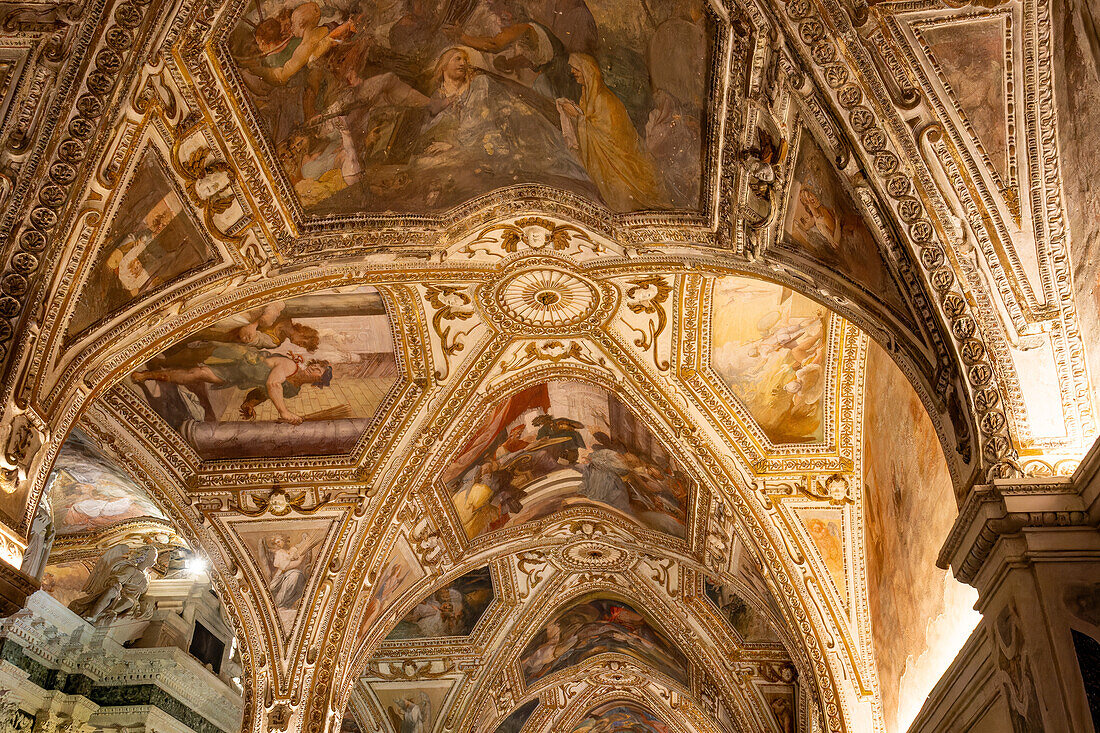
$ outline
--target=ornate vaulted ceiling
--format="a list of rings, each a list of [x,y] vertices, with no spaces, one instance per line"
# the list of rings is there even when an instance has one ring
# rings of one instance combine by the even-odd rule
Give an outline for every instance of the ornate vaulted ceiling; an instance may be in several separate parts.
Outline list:
[[[3,518],[27,529],[45,489],[70,554],[54,557],[54,581],[68,584],[106,544],[139,529],[206,554],[243,648],[247,730],[598,731],[780,731],[903,729],[943,667],[948,621],[974,601],[933,564],[960,497],[979,478],[1069,473],[1096,432],[1086,341],[1096,339],[1095,259],[1068,244],[1078,208],[1096,210],[1077,146],[1095,137],[1048,75],[1088,77],[1100,64],[1080,5],[1025,0],[883,2],[591,0],[359,3],[122,0],[92,5],[3,5],[0,96],[4,116],[0,229],[9,239],[0,308],[5,377]],[[911,604],[891,600],[904,585],[923,589]],[[902,541],[895,527],[922,523]]]

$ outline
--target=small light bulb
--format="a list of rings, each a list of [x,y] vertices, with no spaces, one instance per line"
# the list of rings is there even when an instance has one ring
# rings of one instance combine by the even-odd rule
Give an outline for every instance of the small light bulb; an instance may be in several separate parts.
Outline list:
[[[197,575],[204,573],[207,568],[207,563],[205,559],[198,555],[194,555],[186,560],[185,567],[190,574]]]

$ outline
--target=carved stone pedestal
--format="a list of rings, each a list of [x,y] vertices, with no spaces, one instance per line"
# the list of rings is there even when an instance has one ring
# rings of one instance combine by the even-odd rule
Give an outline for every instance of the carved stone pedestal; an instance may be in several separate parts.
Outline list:
[[[0,560],[0,617],[7,617],[19,611],[24,605],[28,596],[39,589],[39,583],[19,570]]]
[[[983,620],[927,701],[910,731],[1013,731],[1017,733],[1100,733],[1100,711],[1097,707],[1096,671],[1100,656],[1100,451],[1095,445],[1073,478],[1002,480],[973,489],[940,555],[940,565],[950,565],[958,579],[976,586]]]

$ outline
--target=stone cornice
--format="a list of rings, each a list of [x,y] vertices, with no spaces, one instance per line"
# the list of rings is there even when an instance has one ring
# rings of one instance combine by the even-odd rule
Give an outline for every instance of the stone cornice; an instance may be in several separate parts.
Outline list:
[[[1006,479],[975,487],[968,496],[952,529],[940,552],[937,563],[943,569],[950,567],[959,580],[973,584],[994,553],[994,547],[1000,539],[1021,534],[1029,530],[1083,530],[1096,532],[1098,524],[1096,482],[1083,480],[1096,474],[1094,467],[1072,477],[1054,477],[1039,479]],[[1049,539],[1044,545],[1044,552],[1058,551],[1058,543],[1051,543]],[[1091,465],[1097,463],[1090,453]],[[1077,551],[1081,544],[1072,542]]]

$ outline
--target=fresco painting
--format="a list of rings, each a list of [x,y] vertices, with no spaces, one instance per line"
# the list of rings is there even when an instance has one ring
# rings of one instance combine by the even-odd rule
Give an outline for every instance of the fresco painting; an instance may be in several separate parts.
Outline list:
[[[795,733],[797,718],[795,696],[790,690],[777,691],[765,690],[763,696],[773,717],[776,727],[780,733]]]
[[[254,559],[265,582],[284,634],[289,634],[297,617],[308,587],[310,578],[332,526],[332,520],[326,519],[289,520],[245,522],[236,524],[235,529]]]
[[[976,592],[936,566],[937,557],[957,514],[953,489],[940,441],[920,399],[898,367],[878,345],[869,348],[865,392],[875,398],[866,400],[864,422],[865,547],[870,611],[875,621],[872,630],[887,728],[892,731],[904,731],[944,669],[967,638],[980,616],[971,608],[978,598]]]
[[[56,459],[46,487],[47,496],[53,513],[54,530],[58,536],[98,531],[128,520],[143,518],[167,521],[163,513],[134,480],[120,470],[115,463],[96,450],[79,430],[74,430],[63,445]]]
[[[670,728],[658,717],[638,707],[634,703],[612,702],[590,712],[572,728],[572,733],[674,733],[674,729]]]
[[[826,269],[847,274],[848,279],[902,314],[907,313],[909,307],[901,294],[870,230],[822,149],[807,131],[800,136],[797,157],[793,173],[783,234],[776,246],[778,251],[788,250]]]
[[[410,545],[408,539],[402,534],[396,538],[385,561],[380,566],[366,605],[359,619],[359,624],[355,636],[361,642],[369,640],[376,628],[376,623],[401,595],[426,575]]]
[[[453,680],[419,680],[411,682],[407,681],[393,682],[371,682],[370,687],[376,698],[379,706],[385,713],[385,718],[392,727],[392,733],[430,733],[445,710],[448,694],[454,684]]]
[[[78,333],[121,309],[134,300],[211,261],[215,254],[192,220],[154,153],[146,152],[140,161],[99,248],[94,265],[74,308],[69,328],[72,333]]]
[[[442,475],[458,516],[470,539],[497,529],[532,521],[573,506],[594,505],[621,515],[643,527],[685,539],[690,480],[650,431],[618,398],[598,387],[580,382],[553,381],[525,389],[496,405]]]
[[[495,733],[520,733],[524,725],[538,707],[539,699],[536,698],[525,703],[510,713],[497,727],[482,729],[486,731],[491,730]]]
[[[1006,117],[1004,15],[977,18],[965,24],[935,25],[919,29],[919,33],[929,45],[932,58],[938,66],[944,82],[1004,184],[1008,183],[1008,125]]]
[[[92,568],[95,563],[95,559],[88,559],[47,565],[41,583],[41,590],[48,593],[66,607],[72,602],[85,595],[84,589],[91,575]]]
[[[467,573],[424,599],[403,618],[389,635],[388,640],[398,640],[463,636],[470,634],[494,598],[494,594],[490,570],[487,566]]]
[[[336,454],[348,452],[370,425],[372,417],[398,378],[390,321],[380,294],[370,286],[352,286],[273,302],[241,313],[195,333],[156,357],[131,375],[129,386],[192,445],[201,457],[210,459]]]
[[[580,663],[599,654],[613,652],[628,656],[685,685],[688,679],[688,661],[672,641],[629,604],[618,600],[595,598],[574,603],[558,613],[531,639],[518,660],[527,686],[545,676]]]
[[[315,214],[391,211],[438,212],[502,187],[539,182],[595,200],[616,212],[697,207],[700,201],[703,109],[707,94],[707,69],[712,33],[701,0],[432,0],[324,3],[307,0],[263,0],[251,5],[229,38],[230,51],[281,165],[306,211]]]
[[[1067,0],[1051,3],[1052,29],[1054,47],[1051,57],[1053,67],[1054,99],[1058,116],[1058,141],[1065,211],[1069,226],[1068,241],[1072,260],[1076,310],[1091,375],[1100,374],[1100,188],[1096,180],[1096,152],[1100,147],[1100,116],[1080,111],[1100,109],[1100,13],[1091,0]],[[1092,379],[1094,401],[1100,401],[1100,380]]]
[[[766,619],[733,590],[725,586],[716,585],[704,580],[704,592],[707,597],[717,608],[721,617],[726,620],[742,641],[748,643],[780,643],[778,636]]]
[[[825,308],[783,286],[745,278],[728,277],[715,280],[711,321],[711,367],[744,405],[772,444],[820,442],[824,436],[826,372],[825,359],[832,318]]]
[[[841,598],[847,601],[846,594],[844,547],[844,523],[843,510],[830,508],[826,509],[811,509],[801,508],[794,510],[818,552],[824,564],[832,577]]]

